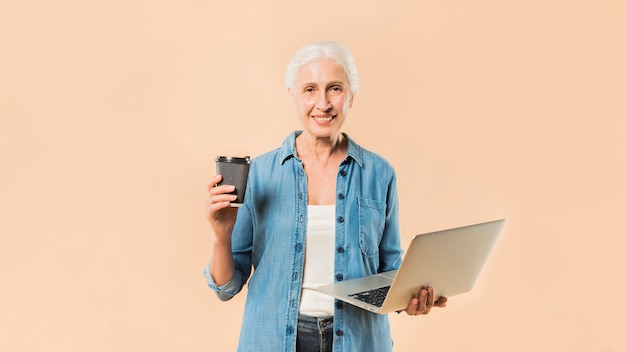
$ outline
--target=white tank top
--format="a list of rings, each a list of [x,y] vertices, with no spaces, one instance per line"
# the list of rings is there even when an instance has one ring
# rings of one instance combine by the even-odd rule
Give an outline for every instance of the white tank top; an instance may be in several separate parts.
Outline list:
[[[335,236],[335,205],[308,205],[308,212],[307,233],[306,237],[305,258],[302,291],[300,306],[300,313],[311,316],[319,317],[324,316],[332,316],[334,313],[334,298],[328,295],[317,292],[313,288],[332,283],[334,282],[334,258]]]

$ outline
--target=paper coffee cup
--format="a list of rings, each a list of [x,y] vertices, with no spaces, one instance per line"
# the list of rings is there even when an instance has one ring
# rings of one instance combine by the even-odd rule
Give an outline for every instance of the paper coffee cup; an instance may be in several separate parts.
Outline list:
[[[250,164],[250,156],[239,157],[223,156],[218,156],[216,159],[216,171],[218,175],[222,175],[222,181],[217,185],[231,185],[235,186],[235,190],[230,194],[234,194],[238,197],[235,201],[231,202],[231,206],[236,207],[242,206],[244,200]]]

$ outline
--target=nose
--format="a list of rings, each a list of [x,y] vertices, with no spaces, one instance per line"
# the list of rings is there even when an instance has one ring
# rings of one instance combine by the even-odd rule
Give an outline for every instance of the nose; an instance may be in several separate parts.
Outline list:
[[[316,108],[321,111],[326,112],[330,110],[332,106],[331,105],[330,100],[328,94],[324,91],[320,93],[316,104]]]

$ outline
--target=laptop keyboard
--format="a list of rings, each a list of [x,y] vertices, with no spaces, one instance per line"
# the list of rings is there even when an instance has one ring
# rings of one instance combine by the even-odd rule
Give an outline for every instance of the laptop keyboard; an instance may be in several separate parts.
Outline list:
[[[371,304],[378,307],[381,307],[389,290],[390,286],[386,286],[370,290],[361,292],[349,295],[349,297]]]

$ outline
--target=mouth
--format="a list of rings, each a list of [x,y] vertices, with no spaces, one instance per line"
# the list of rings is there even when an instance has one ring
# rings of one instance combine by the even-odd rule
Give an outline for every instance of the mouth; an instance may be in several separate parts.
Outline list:
[[[311,117],[318,123],[321,124],[327,124],[331,122],[336,116],[337,115],[331,115],[315,116],[315,115]]]

